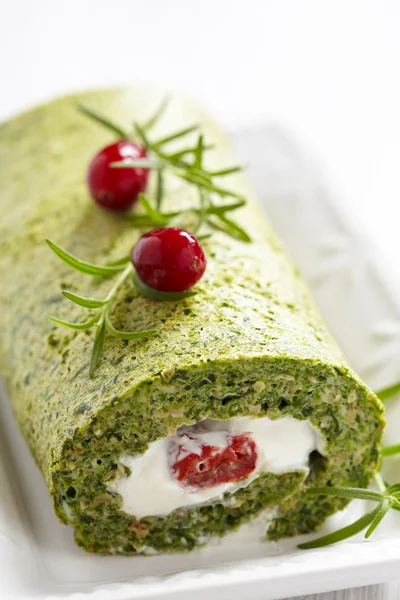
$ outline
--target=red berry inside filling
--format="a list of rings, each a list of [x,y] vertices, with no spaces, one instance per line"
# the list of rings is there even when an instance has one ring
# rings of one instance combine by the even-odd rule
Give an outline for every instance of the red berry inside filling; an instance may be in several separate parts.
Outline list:
[[[190,453],[181,460],[177,460],[172,468],[174,473],[181,485],[202,488],[210,487],[238,480],[246,477],[255,469],[257,458],[256,444],[249,433],[229,436],[227,446],[223,447],[207,445],[201,445],[201,454]],[[183,445],[179,447],[178,455],[186,452]]]

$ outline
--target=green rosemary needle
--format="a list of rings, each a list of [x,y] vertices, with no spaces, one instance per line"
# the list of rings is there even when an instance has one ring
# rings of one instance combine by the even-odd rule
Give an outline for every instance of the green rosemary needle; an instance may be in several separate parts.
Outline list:
[[[52,316],[46,315],[52,323],[79,331],[85,330],[95,327],[96,330],[89,369],[89,376],[92,377],[99,362],[106,334],[125,340],[135,340],[152,337],[158,332],[154,329],[133,331],[118,330],[111,323],[112,304],[119,290],[125,281],[132,276],[133,267],[128,257],[121,259],[110,265],[95,265],[79,259],[47,239],[47,243],[55,254],[69,266],[84,274],[97,277],[108,277],[115,274],[119,275],[104,299],[97,299],[85,297],[67,290],[61,291],[64,297],[78,305],[91,310],[97,309],[96,314],[86,322],[76,323],[65,321]]]
[[[366,529],[365,538],[369,538],[389,511],[391,509],[400,511],[400,484],[395,484],[387,487],[379,473],[375,473],[374,477],[378,491],[375,491],[362,488],[346,488],[336,487],[314,488],[307,490],[307,494],[319,496],[330,496],[348,499],[359,499],[366,500],[378,503],[377,507],[354,522],[329,534],[299,545],[299,549],[312,549],[327,546],[349,538]]]
[[[389,386],[376,392],[376,394],[381,401],[384,402],[400,394],[400,382],[396,382],[396,383]]]

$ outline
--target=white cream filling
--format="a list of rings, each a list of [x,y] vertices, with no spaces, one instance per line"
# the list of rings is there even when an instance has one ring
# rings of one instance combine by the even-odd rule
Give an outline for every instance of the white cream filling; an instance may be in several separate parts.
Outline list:
[[[176,434],[151,443],[144,454],[134,456],[127,454],[120,457],[120,462],[131,470],[130,476],[119,476],[107,484],[109,490],[120,494],[122,498],[122,510],[139,519],[146,516],[166,515],[179,508],[184,508],[220,499],[225,492],[233,493],[240,488],[246,487],[263,472],[281,473],[296,470],[308,471],[309,454],[321,446],[320,434],[306,421],[300,421],[289,416],[276,420],[271,420],[267,417],[254,419],[247,417],[235,417],[229,420],[217,420],[207,419],[189,427],[181,427]],[[227,446],[229,436],[250,432],[257,448],[257,459],[255,468],[248,477],[236,481],[199,489],[183,486],[174,475],[172,468],[179,454],[179,460],[189,453],[201,454],[201,445]]]

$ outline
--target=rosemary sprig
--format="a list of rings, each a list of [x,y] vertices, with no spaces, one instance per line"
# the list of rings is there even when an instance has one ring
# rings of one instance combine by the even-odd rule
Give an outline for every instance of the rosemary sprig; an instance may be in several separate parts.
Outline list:
[[[146,132],[147,131],[151,130],[161,118],[164,114],[171,100],[170,96],[166,95],[162,100],[160,104],[156,109],[152,116],[144,123],[143,128]]]
[[[134,214],[126,215],[125,219],[130,221],[135,227],[142,228],[147,228],[165,226],[173,219],[188,212],[194,213],[199,216],[199,222],[196,228],[196,232],[203,221],[207,221],[211,227],[219,228],[218,224],[214,224],[209,218],[214,216],[223,220],[225,227],[231,226],[230,234],[235,237],[239,235],[246,241],[250,240],[245,231],[231,220],[227,226],[225,214],[234,211],[245,205],[244,199],[230,204],[219,205],[211,204],[207,195],[204,190],[199,189],[200,203],[200,208],[188,209],[184,211],[167,212],[163,213],[150,205],[150,203],[144,195],[140,195],[141,204],[145,211],[145,215],[139,214]],[[208,237],[212,234],[207,234]]]
[[[393,445],[385,447],[382,450],[382,456],[386,457],[393,456],[399,454],[400,454],[400,444],[395,444],[397,445]]]
[[[330,496],[349,499],[359,499],[377,502],[378,506],[373,510],[367,513],[354,522],[346,526],[331,533],[311,541],[299,545],[299,549],[312,549],[327,546],[349,538],[368,528],[365,534],[365,538],[369,538],[389,511],[391,509],[400,511],[400,485],[396,484],[387,487],[379,473],[375,473],[375,481],[378,491],[371,490],[360,488],[345,488],[338,487],[312,488],[307,490],[307,494],[319,496]]]
[[[48,245],[57,256],[67,264],[76,270],[88,275],[99,277],[103,277],[113,275],[124,269],[123,264],[105,265],[100,266],[80,260],[62,248],[53,243],[52,241],[47,239],[46,242]]]
[[[157,175],[156,201],[156,209],[159,213],[161,210],[162,202],[164,190],[164,174],[163,170],[158,170]]]
[[[106,264],[108,265],[105,266],[122,266],[128,264],[130,261],[130,257],[128,256],[124,257],[122,257],[122,258],[112,262]]]
[[[210,224],[212,228],[217,229],[226,233],[239,240],[247,243],[252,241],[247,232],[235,222],[227,217],[225,213],[214,213],[218,220],[208,219],[208,223]]]
[[[191,155],[195,152],[196,146],[191,146],[178,151],[174,153],[168,155],[169,160],[174,161],[180,160],[187,155]],[[211,150],[215,148],[215,144],[205,144],[204,146],[204,150]]]
[[[396,382],[396,383],[391,385],[376,392],[377,397],[383,402],[384,402],[400,394],[400,382]]]
[[[158,223],[154,222],[147,214],[133,214],[131,215],[125,215],[125,219],[131,222],[137,228],[147,229],[152,228],[159,226]]]
[[[91,309],[96,308],[103,306],[107,303],[107,300],[99,300],[80,296],[74,293],[70,292],[66,290],[62,290],[63,296],[80,306]]]
[[[199,188],[200,209],[198,210],[199,218],[198,222],[194,230],[196,234],[206,220],[207,212],[208,195],[206,193],[202,188]]]
[[[201,187],[222,197],[231,197],[242,200],[243,196],[231,190],[226,189],[215,185],[210,179],[207,179],[203,174],[203,178],[199,173],[196,173],[193,169],[187,168],[181,171],[177,168],[174,172],[182,179],[196,186]]]
[[[95,121],[101,125],[108,129],[116,135],[121,138],[129,138],[129,132],[125,130],[106,117],[98,113],[92,109],[88,107],[78,103],[78,110],[88,117]]]
[[[53,323],[57,325],[63,326],[75,330],[82,331],[90,328],[97,323],[99,317],[97,315],[88,321],[80,323],[75,323],[62,320],[46,314],[47,318]]]
[[[362,531],[372,523],[378,514],[380,509],[380,505],[376,509],[364,515],[359,519],[351,524],[331,533],[309,542],[297,545],[299,549],[313,549],[328,546],[349,538]]]
[[[128,159],[129,158],[123,160],[114,162],[110,164],[110,167],[115,169],[126,168],[137,168],[146,169],[161,170],[167,167],[168,163],[167,161],[154,158],[150,158]]]
[[[247,243],[251,242],[251,238],[244,229],[235,222],[230,219],[224,214],[219,214],[218,216],[221,222],[224,224],[225,228],[224,230],[234,237],[242,241]]]
[[[111,322],[111,314],[113,302],[121,286],[133,274],[133,267],[128,258],[123,258],[110,265],[104,265],[100,266],[85,262],[79,259],[49,240],[46,240],[52,251],[65,263],[76,270],[87,275],[99,277],[107,277],[119,273],[119,276],[104,299],[97,299],[84,297],[67,290],[61,291],[64,297],[78,305],[91,310],[98,309],[95,315],[87,321],[80,323],[67,322],[52,316],[46,315],[52,323],[79,331],[86,330],[95,326],[96,330],[89,370],[89,376],[92,377],[99,362],[106,333],[114,337],[125,340],[136,340],[151,337],[158,332],[154,329],[135,331],[125,331],[116,329]]]
[[[240,172],[243,170],[243,167],[238,165],[239,166],[235,166],[228,168],[212,172],[209,174],[213,177],[218,177],[225,176]]]
[[[245,204],[245,199],[240,195],[215,183],[214,178],[226,176],[241,171],[241,166],[234,166],[214,171],[207,171],[203,166],[204,152],[214,147],[204,142],[204,135],[200,132],[195,146],[191,146],[171,153],[166,149],[170,143],[182,139],[199,130],[199,125],[196,123],[155,140],[150,139],[149,133],[163,116],[169,102],[169,98],[165,98],[152,116],[143,124],[134,121],[133,131],[126,131],[106,117],[84,106],[79,106],[80,111],[97,123],[107,128],[115,134],[124,138],[136,137],[147,150],[148,158],[117,161],[112,164],[111,168],[136,168],[151,169],[157,172],[157,184],[154,211],[152,215],[152,204],[146,199],[145,211],[147,218],[142,215],[132,215],[131,222],[138,227],[165,226],[170,218],[170,214],[162,214],[161,210],[164,193],[164,174],[167,170],[179,178],[198,188],[199,192],[200,207],[193,207],[187,210],[195,210],[199,220],[193,231],[198,232],[203,223],[207,222],[213,229],[217,229],[244,242],[252,241],[250,236],[236,223],[227,217],[226,213],[230,211],[232,205],[228,205],[223,214],[219,212],[211,213],[215,215],[211,222],[207,217],[207,203],[212,207],[211,195],[215,195],[221,198],[234,198],[242,204],[236,204],[234,210]],[[143,207],[144,202],[142,197],[141,203]]]
[[[89,368],[89,377],[92,378],[96,369],[99,363],[105,337],[105,328],[104,317],[97,323],[97,328],[95,333],[95,337],[93,346]]]
[[[157,147],[160,148],[165,145],[169,143],[187,135],[199,129],[199,124],[194,125],[190,126],[176,132],[158,140],[157,142],[153,143],[153,147]]]
[[[202,169],[203,164],[204,142],[203,136],[201,133],[198,138],[198,141],[194,154],[193,168],[199,171]]]
[[[164,226],[168,223],[168,219],[160,212],[157,209],[153,208],[146,196],[144,194],[140,193],[138,198],[147,216],[152,223],[158,226]]]

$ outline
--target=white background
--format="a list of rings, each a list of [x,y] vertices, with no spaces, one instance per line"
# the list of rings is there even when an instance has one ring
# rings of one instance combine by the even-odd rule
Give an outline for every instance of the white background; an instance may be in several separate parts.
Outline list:
[[[400,1],[336,0],[64,0],[0,0],[0,120],[52,95],[76,89],[124,83],[152,83],[190,93],[204,103],[231,129],[274,121],[283,126],[317,158],[331,185],[375,238],[385,253],[397,253],[400,247],[397,216],[400,197]],[[381,587],[370,591],[375,598],[390,589]],[[398,588],[390,588],[391,597],[398,595]]]

